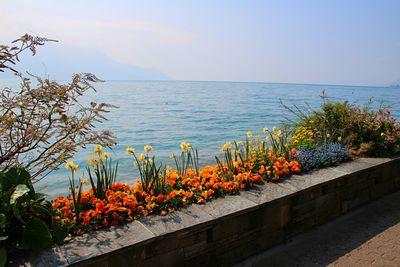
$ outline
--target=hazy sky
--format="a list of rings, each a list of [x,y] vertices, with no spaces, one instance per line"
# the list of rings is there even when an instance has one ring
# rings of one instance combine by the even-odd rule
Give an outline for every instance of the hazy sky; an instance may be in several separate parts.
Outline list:
[[[0,18],[0,44],[8,43],[25,32],[59,40],[58,44],[52,44],[40,50],[38,62],[58,62],[58,64],[49,64],[46,70],[49,75],[68,71],[72,68],[78,68],[85,62],[87,68],[96,70],[102,64],[110,66],[108,79],[167,78],[182,80],[221,80],[372,85],[387,84],[400,79],[400,0],[376,0],[306,0],[300,1],[278,0],[274,1],[262,0],[197,0],[122,1],[90,0],[79,1],[9,0],[2,3],[3,12]],[[130,67],[134,70],[146,72],[144,76],[136,76],[127,72],[116,74],[117,70]],[[46,48],[54,52],[45,54]]]

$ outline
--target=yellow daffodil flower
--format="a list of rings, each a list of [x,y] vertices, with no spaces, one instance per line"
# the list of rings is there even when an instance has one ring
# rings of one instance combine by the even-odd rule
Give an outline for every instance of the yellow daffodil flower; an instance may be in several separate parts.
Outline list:
[[[102,153],[102,146],[101,145],[97,145],[93,151],[93,152],[95,155],[99,155],[99,157]]]
[[[73,163],[73,161],[70,161],[66,163],[65,168],[68,169],[70,169],[74,174],[77,170],[78,166]]]
[[[131,147],[127,147],[129,148],[126,148],[125,152],[127,153],[125,154],[134,154],[135,150],[135,149]]]
[[[87,162],[89,166],[90,165],[93,165],[95,162],[95,158],[93,157],[89,157]]]
[[[180,146],[183,152],[184,151],[188,151],[190,149],[191,145],[190,144],[186,142],[182,142],[180,145]]]

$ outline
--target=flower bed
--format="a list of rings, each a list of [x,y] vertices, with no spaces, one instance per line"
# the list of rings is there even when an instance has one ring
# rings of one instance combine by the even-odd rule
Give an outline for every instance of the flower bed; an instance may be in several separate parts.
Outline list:
[[[204,266],[211,263],[218,266],[230,266],[246,258],[287,240],[292,240],[297,235],[320,224],[325,223],[363,204],[396,191],[400,189],[400,158],[389,159],[368,158],[360,159],[333,167],[318,170],[302,175],[295,175],[278,183],[266,183],[242,192],[238,195],[232,195],[212,200],[206,205],[192,205],[165,216],[150,215],[129,223],[88,233],[82,236],[77,236],[64,243],[43,251],[21,255],[13,259],[11,266],[133,266]]]
[[[134,164],[139,170],[141,178],[133,187],[127,184],[115,183],[116,169],[113,169],[112,161],[99,145],[93,150],[94,156],[89,158],[87,170],[92,188],[82,193],[83,186],[89,182],[85,179],[79,179],[77,183],[74,177],[78,167],[72,162],[66,163],[66,168],[70,169],[72,177],[70,183],[71,196],[67,197],[60,196],[53,200],[52,205],[55,221],[60,223],[67,232],[73,235],[80,235],[88,231],[132,221],[151,214],[167,215],[177,209],[194,203],[199,204],[205,204],[208,200],[222,196],[238,194],[240,190],[246,190],[251,188],[256,184],[262,184],[266,181],[277,181],[301,170],[300,164],[291,158],[297,154],[295,150],[290,150],[283,144],[282,131],[275,129],[271,135],[264,129],[268,139],[273,140],[274,146],[268,147],[259,137],[253,137],[249,132],[245,142],[235,142],[234,150],[231,143],[227,143],[220,149],[224,156],[223,161],[216,157],[217,165],[198,169],[197,152],[187,143],[181,143],[182,154],[178,157],[173,156],[177,165],[175,169],[163,165],[157,166],[155,162],[155,157],[149,155],[153,148],[145,145],[143,153],[136,155],[134,148],[127,148],[126,152],[134,157]]]

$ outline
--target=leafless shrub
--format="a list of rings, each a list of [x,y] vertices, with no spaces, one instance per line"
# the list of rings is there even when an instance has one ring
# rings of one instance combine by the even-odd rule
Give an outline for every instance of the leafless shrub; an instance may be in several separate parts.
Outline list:
[[[13,47],[0,45],[0,72],[9,71],[14,72],[21,82],[18,89],[2,88],[0,95],[0,171],[5,171],[13,165],[18,164],[30,171],[34,180],[41,179],[68,159],[72,157],[79,147],[84,147],[90,144],[101,144],[105,146],[115,145],[115,138],[110,131],[95,131],[95,123],[101,122],[105,120],[104,116],[112,106],[104,103],[99,104],[92,102],[89,106],[85,106],[79,101],[79,97],[89,90],[94,90],[93,83],[101,81],[93,75],[88,73],[74,74],[70,82],[66,84],[60,84],[55,81],[44,79],[31,75],[25,77],[14,68],[19,61],[19,54],[28,48],[34,56],[37,47],[54,40],[38,37],[34,37],[26,34],[13,42]]]

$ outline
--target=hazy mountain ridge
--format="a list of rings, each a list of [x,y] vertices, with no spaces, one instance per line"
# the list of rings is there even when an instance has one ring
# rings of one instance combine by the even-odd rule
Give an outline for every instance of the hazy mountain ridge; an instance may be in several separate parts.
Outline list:
[[[37,54],[33,56],[28,52],[24,53],[20,58],[21,62],[16,65],[16,69],[22,72],[28,71],[31,74],[56,80],[70,80],[72,73],[89,72],[104,80],[170,80],[168,76],[156,69],[148,69],[129,64],[125,64],[114,61],[108,58],[95,50],[71,47],[62,47],[58,44],[50,44],[43,47],[39,47]],[[5,78],[9,78],[14,77],[12,73],[6,72],[1,75]]]

